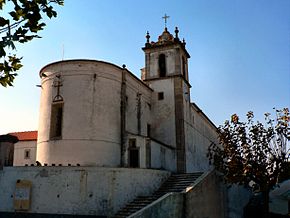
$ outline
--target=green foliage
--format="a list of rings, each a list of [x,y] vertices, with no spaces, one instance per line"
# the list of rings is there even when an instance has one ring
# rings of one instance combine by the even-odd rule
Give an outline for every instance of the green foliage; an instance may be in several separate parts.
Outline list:
[[[58,16],[52,5],[63,5],[64,1],[65,0],[0,0],[0,10],[3,10],[4,6],[9,3],[14,5],[14,9],[7,14],[10,18],[0,17],[0,37],[1,35],[0,44],[0,84],[5,87],[13,85],[13,80],[17,74],[15,72],[22,67],[21,62],[22,58],[18,58],[15,54],[10,55],[16,48],[15,43],[25,43],[30,41],[36,38],[41,38],[36,34],[44,28],[46,24],[42,20],[43,16],[47,16],[48,18],[52,18]],[[9,50],[9,56],[7,54]]]
[[[223,173],[227,182],[243,185],[255,184],[263,192],[268,192],[271,188],[275,186],[281,173],[286,170],[287,164],[289,160],[289,144],[290,136],[289,132],[290,128],[289,124],[290,120],[288,107],[282,110],[276,110],[275,119],[271,119],[271,115],[268,113],[265,114],[265,122],[254,121],[254,116],[253,112],[247,112],[247,119],[245,122],[241,122],[236,114],[231,117],[231,121],[226,121],[225,124],[219,127],[219,139],[220,145],[212,143],[209,148],[208,155],[211,164],[214,164],[217,170]]]

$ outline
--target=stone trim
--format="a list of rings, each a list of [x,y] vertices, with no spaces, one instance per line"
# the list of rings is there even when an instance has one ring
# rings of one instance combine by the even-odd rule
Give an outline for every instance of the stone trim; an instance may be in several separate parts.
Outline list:
[[[183,80],[188,86],[190,88],[192,87],[188,81],[186,80],[184,76],[179,74],[174,74],[176,75],[166,75],[166,77],[158,77],[142,80],[145,82],[146,82],[154,80],[161,80],[171,78],[182,78]]]
[[[185,173],[186,171],[186,164],[185,145],[185,141],[184,124],[183,119],[184,121],[184,114],[183,93],[183,84],[182,82],[183,80],[179,78],[174,78],[174,92],[175,112],[175,121],[176,141],[176,158],[177,164],[176,162],[177,173]]]

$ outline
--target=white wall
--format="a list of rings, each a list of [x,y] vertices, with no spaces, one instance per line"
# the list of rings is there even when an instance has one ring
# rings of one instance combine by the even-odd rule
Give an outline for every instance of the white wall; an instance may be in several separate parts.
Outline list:
[[[45,67],[41,72],[48,76],[42,78],[42,89],[40,111],[40,117],[38,135],[38,139],[37,160],[42,163],[55,164],[79,163],[83,165],[112,166],[118,166],[120,163],[120,96],[122,69],[110,64],[96,61],[86,61],[74,60],[54,63]],[[64,102],[63,111],[62,136],[60,140],[54,140],[50,139],[50,122],[52,101],[57,92],[57,88],[52,86],[57,74],[61,75],[62,85],[60,88],[60,94],[63,98]]]
[[[170,149],[164,146],[153,140],[150,141],[151,147],[151,168],[159,169],[163,169],[168,170],[172,172],[176,172],[176,158],[175,151],[174,149]]]
[[[138,134],[138,126],[137,111],[138,105],[137,94],[141,94],[140,97],[141,106],[140,109],[140,120],[141,130],[140,135],[145,136],[147,136],[147,124],[151,124],[151,95],[153,91],[149,88],[145,86],[142,82],[133,76],[129,74],[126,74],[126,94],[127,98],[126,111],[126,131],[130,133],[137,134]]]
[[[4,167],[4,171],[0,171],[0,211],[14,212],[13,201],[13,195],[15,188],[16,180],[21,179],[31,180],[32,184],[32,189],[31,208],[30,212],[35,213],[75,214],[88,215],[111,215],[127,203],[139,195],[148,195],[158,188],[162,182],[166,180],[170,173],[165,171],[141,169],[113,168],[81,167]]]
[[[152,131],[152,137],[162,142],[171,146],[176,147],[176,143],[175,120],[175,113],[174,90],[174,78],[168,78],[163,80],[156,80],[150,81],[150,87],[154,89],[154,93],[152,93],[152,123],[151,127]],[[164,92],[164,100],[158,100],[158,92]]]
[[[16,166],[23,166],[26,164],[30,165],[31,164],[35,164],[36,162],[36,144],[37,144],[36,140],[32,141],[18,141],[18,142],[14,144],[14,158],[13,165]],[[25,158],[25,151],[28,150],[30,151],[30,156],[29,158]]]
[[[128,71],[109,63],[99,61],[81,60],[66,61],[53,63],[45,67],[41,70],[40,74],[44,73],[47,76],[42,78],[42,88],[37,148],[37,160],[43,164],[78,164],[90,166],[107,166],[116,167],[120,165],[120,123],[121,121],[120,108],[122,72],[125,71],[126,77],[128,101],[127,116],[127,130],[137,134],[136,101],[136,94],[141,92],[141,134],[146,134],[147,128],[147,123],[150,123],[150,112],[148,104],[150,104],[152,90],[131,74]],[[60,94],[63,98],[64,102],[63,111],[62,136],[60,139],[54,140],[50,138],[50,131],[51,109],[52,101],[57,92],[57,88],[53,86],[53,81],[56,80],[56,75],[60,75],[62,82],[60,89]]]
[[[216,127],[211,124],[203,114],[203,113],[199,111],[200,109],[193,107],[195,106],[188,105],[189,110],[185,113],[187,118],[185,124],[184,122],[185,128],[186,154],[186,164],[187,172],[206,171],[213,167],[209,165],[209,161],[207,157],[208,148],[212,142],[217,143],[218,138],[217,137]]]

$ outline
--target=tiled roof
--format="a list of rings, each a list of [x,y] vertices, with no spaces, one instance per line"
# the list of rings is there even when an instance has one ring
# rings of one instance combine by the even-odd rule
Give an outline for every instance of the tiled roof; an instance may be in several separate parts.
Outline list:
[[[19,132],[9,133],[9,135],[11,135],[16,136],[19,140],[20,141],[30,141],[37,140],[37,133],[39,132],[35,131],[26,131],[24,132]]]

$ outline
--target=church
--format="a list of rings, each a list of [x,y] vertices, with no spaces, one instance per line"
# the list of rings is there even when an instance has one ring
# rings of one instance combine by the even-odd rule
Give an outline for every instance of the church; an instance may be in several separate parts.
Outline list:
[[[120,67],[107,62],[92,60],[70,60],[53,63],[46,66],[39,73],[42,86],[36,160],[43,164],[56,165],[79,164],[83,166],[128,167],[163,169],[173,172],[182,173],[208,170],[206,155],[207,147],[211,142],[216,140],[216,127],[190,99],[190,84],[188,78],[188,61],[189,55],[185,47],[185,43],[179,40],[177,27],[174,36],[165,29],[156,42],[150,42],[150,36],[147,32],[147,40],[143,50],[145,54],[145,66],[142,70],[141,81],[124,66]]]
[[[235,196],[235,201],[231,201],[227,191],[223,185],[221,177],[209,166],[206,154],[209,145],[217,140],[217,128],[195,103],[191,102],[188,63],[190,55],[186,49],[186,42],[179,39],[179,29],[176,27],[172,35],[166,27],[156,41],[151,41],[149,31],[143,48],[145,59],[145,66],[141,71],[141,80],[125,67],[102,61],[81,59],[60,61],[48,64],[40,70],[41,88],[39,127],[37,132],[30,133],[16,133],[0,136],[0,151],[1,160],[14,159],[2,163],[0,174],[0,217],[12,217],[14,213],[36,217],[40,214],[44,217],[65,217],[71,215],[91,217],[210,217],[239,217],[240,209],[230,209],[235,204],[243,204],[243,196]]]

